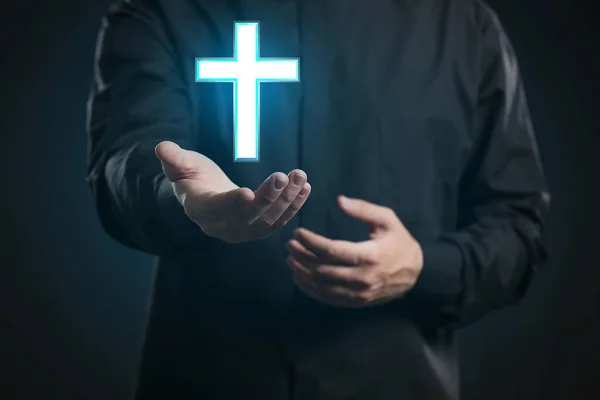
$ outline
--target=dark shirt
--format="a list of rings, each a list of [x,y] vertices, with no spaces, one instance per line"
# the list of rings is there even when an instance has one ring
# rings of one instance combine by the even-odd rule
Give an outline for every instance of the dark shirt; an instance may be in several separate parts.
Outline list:
[[[459,393],[454,329],[476,320],[493,309],[515,303],[524,294],[535,271],[545,263],[544,224],[550,200],[513,48],[493,11],[477,0],[253,0],[139,0],[119,4],[108,14],[101,31],[89,117],[89,179],[103,226],[111,236],[127,246],[159,256],[137,390],[138,399],[327,400],[458,399]],[[424,269],[414,289],[405,297],[387,305],[358,310],[330,307],[309,299],[292,284],[285,245],[298,225],[334,239],[367,240],[369,227],[340,213],[334,200],[340,193],[392,208],[424,249]],[[312,194],[299,215],[283,229],[264,240],[232,245],[206,236],[185,215],[162,172],[153,148],[164,139],[204,154],[216,162],[237,185],[255,189],[271,172],[304,169],[312,186]],[[265,83],[260,86],[260,163],[233,163],[233,87],[231,83],[195,83],[195,58],[233,57],[235,21],[260,21],[260,57],[299,57],[300,83]]]

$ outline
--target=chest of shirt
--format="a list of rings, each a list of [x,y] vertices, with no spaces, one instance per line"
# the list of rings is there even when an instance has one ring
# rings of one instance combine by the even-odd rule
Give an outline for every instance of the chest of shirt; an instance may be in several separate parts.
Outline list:
[[[300,168],[307,172],[313,191],[303,211],[304,222],[318,224],[321,231],[341,230],[351,232],[336,216],[335,196],[342,193],[392,207],[403,220],[437,225],[434,231],[442,229],[438,221],[452,218],[457,186],[462,166],[471,149],[471,121],[475,100],[475,83],[469,80],[469,65],[464,57],[465,45],[460,42],[461,31],[453,27],[452,13],[419,2],[382,0],[371,2],[309,1],[203,1],[186,16],[171,16],[180,23],[172,27],[183,73],[189,84],[194,113],[197,149],[217,162],[237,185],[256,188],[270,173]],[[259,23],[258,58],[299,58],[299,82],[259,82],[259,163],[234,163],[235,131],[235,85],[228,82],[195,82],[195,58],[233,58],[235,50],[234,22],[254,21]]]

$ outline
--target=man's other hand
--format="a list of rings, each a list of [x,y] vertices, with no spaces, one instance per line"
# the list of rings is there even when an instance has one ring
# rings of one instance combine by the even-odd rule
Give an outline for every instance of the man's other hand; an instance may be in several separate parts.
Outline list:
[[[229,243],[241,243],[264,238],[287,224],[301,208],[310,194],[311,188],[307,181],[307,175],[302,170],[293,170],[288,175],[278,172],[271,175],[254,191],[245,187],[240,188],[230,180],[217,164],[202,154],[183,149],[173,142],[160,142],[156,148],[156,155],[162,163],[164,173],[172,183],[175,194],[184,208],[186,214],[209,236],[214,237]]]
[[[339,207],[348,215],[371,225],[370,239],[359,243],[326,238],[303,228],[297,228],[294,239],[289,241],[287,247],[290,254],[287,261],[293,272],[296,285],[307,294],[320,302],[339,307],[360,308],[389,302],[402,296],[413,287],[423,267],[423,256],[421,247],[391,209],[376,205],[363,200],[351,199],[340,196],[338,200]]]

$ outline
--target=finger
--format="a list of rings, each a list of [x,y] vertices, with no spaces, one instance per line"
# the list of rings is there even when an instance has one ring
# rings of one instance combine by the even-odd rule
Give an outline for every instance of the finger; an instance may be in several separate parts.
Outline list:
[[[310,297],[320,302],[331,306],[342,307],[346,307],[345,299],[337,297],[328,292],[329,291],[321,292],[314,282],[302,275],[294,274],[293,276],[293,280],[300,290],[301,290]]]
[[[363,268],[358,267],[322,264],[320,261],[314,262],[312,257],[299,254],[292,250],[291,254],[288,258],[288,263],[295,272],[305,275],[316,282],[329,285],[335,285],[345,287],[349,289],[358,290],[368,289],[372,287],[371,282],[367,279],[369,272]]]
[[[316,284],[314,281],[300,274],[294,274],[293,279],[296,285],[305,293],[310,297],[322,303],[337,307],[352,308],[360,308],[367,304],[361,299],[365,296],[358,292],[354,292],[340,287],[323,285]]]
[[[279,221],[282,216],[296,198],[306,182],[307,178],[306,174],[300,170],[293,170],[288,176],[288,183],[287,185],[281,194],[257,219],[254,223],[256,229],[261,230],[274,230],[284,226],[283,221]]]
[[[299,241],[295,239],[290,239],[286,244],[286,248],[290,253],[293,256],[299,261],[308,263],[315,264],[323,263],[325,260],[319,257],[302,245]]]
[[[288,183],[288,179],[286,175],[280,172],[277,172],[268,177],[259,187],[254,193],[255,197],[253,201],[245,206],[240,215],[244,222],[251,225],[259,216],[263,214],[266,209],[277,200]]]
[[[298,228],[295,232],[295,237],[301,244],[321,258],[331,261],[336,264],[342,264],[355,266],[357,265],[372,264],[376,262],[376,247],[374,241],[354,242],[339,240],[332,240],[322,236],[303,228]]]
[[[361,221],[369,224],[388,228],[393,226],[398,219],[395,213],[389,208],[378,205],[359,199],[354,199],[343,196],[338,196],[338,205],[346,214]]]
[[[183,149],[180,146],[173,142],[167,141],[163,141],[156,146],[155,153],[161,162],[163,170],[166,176],[171,182],[175,182],[179,180],[191,178],[198,174],[198,165],[195,161],[194,153]]]
[[[332,305],[336,305],[335,302],[329,301],[320,295],[316,289],[313,282],[301,275],[293,274],[293,280],[296,285],[306,294],[310,297],[322,303]]]
[[[302,208],[309,196],[311,191],[311,187],[309,183],[305,183],[302,189],[299,193],[296,198],[288,207],[283,214],[277,221],[275,225],[276,228],[280,228],[286,225],[298,212]]]

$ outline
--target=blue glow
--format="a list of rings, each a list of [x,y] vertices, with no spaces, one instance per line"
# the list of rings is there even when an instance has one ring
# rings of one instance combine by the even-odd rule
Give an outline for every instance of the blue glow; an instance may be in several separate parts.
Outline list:
[[[260,58],[259,45],[259,24],[247,22],[241,23],[235,22],[234,58],[196,58],[196,82],[232,82],[234,86],[234,161],[259,161],[260,125],[260,82],[299,82],[299,58]]]

